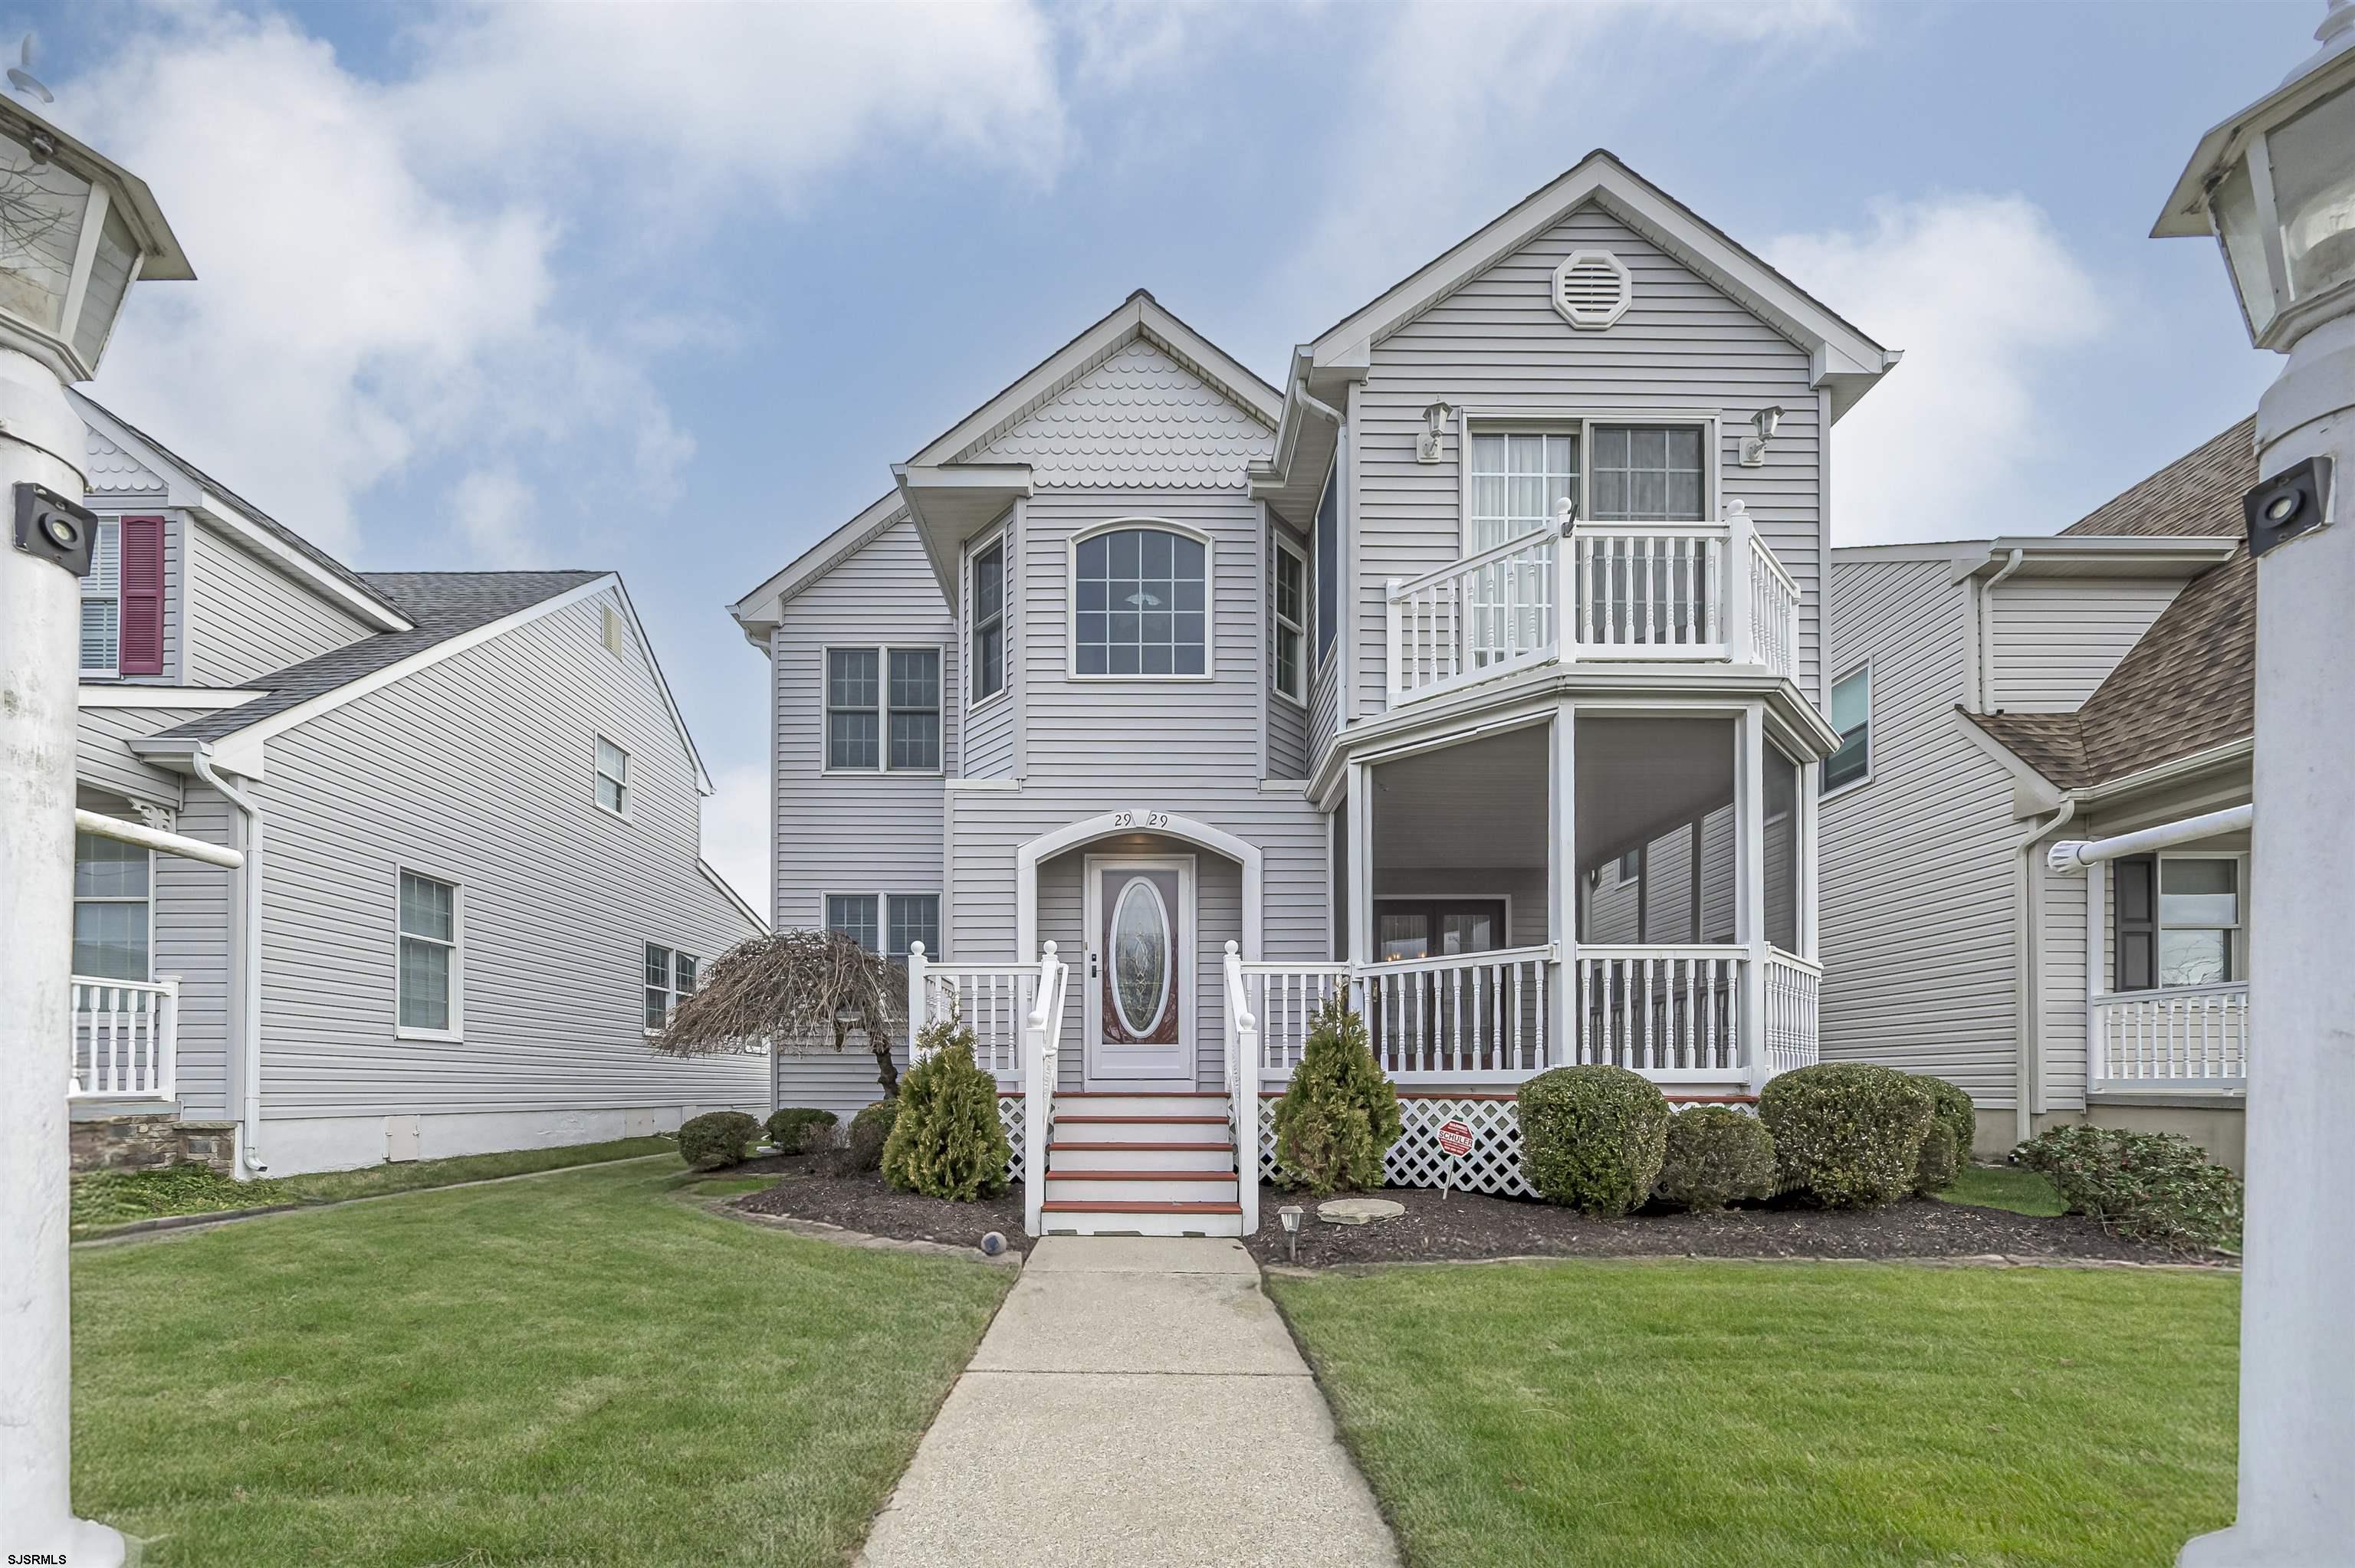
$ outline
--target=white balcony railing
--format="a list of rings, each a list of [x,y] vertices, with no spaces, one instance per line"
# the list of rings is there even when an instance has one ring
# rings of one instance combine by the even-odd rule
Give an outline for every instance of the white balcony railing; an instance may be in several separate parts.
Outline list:
[[[2247,1076],[2248,985],[2243,983],[2170,988],[2092,998],[2089,1033],[2088,1087],[2164,1086],[2231,1091],[2239,1088]]]
[[[1565,541],[1552,530],[1526,535],[1412,579],[1390,579],[1387,594],[1388,686],[1394,705],[1560,658],[1565,642],[1573,660],[1748,662],[1786,676],[1795,672],[1801,590],[1736,502],[1723,523],[1577,524]],[[1570,567],[1566,595],[1561,569],[1566,554]]]
[[[168,1101],[175,1097],[178,979],[143,982],[72,976],[69,1097],[74,1099],[124,1099]]]

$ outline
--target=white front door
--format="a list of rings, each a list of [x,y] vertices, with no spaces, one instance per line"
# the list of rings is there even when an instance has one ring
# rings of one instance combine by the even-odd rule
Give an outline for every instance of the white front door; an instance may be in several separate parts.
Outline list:
[[[1086,1077],[1090,1085],[1192,1086],[1195,1065],[1195,869],[1192,856],[1087,856],[1084,862],[1087,945]]]

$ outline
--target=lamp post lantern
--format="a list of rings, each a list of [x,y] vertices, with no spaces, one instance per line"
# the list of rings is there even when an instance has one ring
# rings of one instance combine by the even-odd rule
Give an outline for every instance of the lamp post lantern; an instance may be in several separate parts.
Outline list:
[[[2242,1317],[2237,1522],[2183,1548],[2182,1568],[2318,1568],[2347,1563],[2355,1535],[2355,1361],[2343,1342],[2348,1308],[2355,1300],[2355,1223],[2345,1199],[2355,1187],[2355,1142],[2344,1130],[2355,1109],[2355,967],[2347,964],[2342,891],[2355,866],[2355,762],[2347,723],[2355,711],[2355,528],[2346,518],[2355,460],[2355,5],[2329,0],[2316,53],[2277,88],[2204,136],[2152,233],[2216,237],[2254,344],[2288,356],[2281,376],[2261,398],[2256,424],[2260,483],[2243,498],[2258,581],[2252,897],[2252,1018],[2263,1050],[2252,1054],[2246,1107],[2247,1211]]]
[[[0,1552],[12,1561],[105,1565],[121,1562],[124,1545],[115,1531],[72,1516],[69,1484],[67,1103],[80,575],[89,570],[91,518],[82,509],[86,437],[62,386],[93,376],[133,281],[194,276],[144,183],[12,101],[0,99],[0,505],[11,523],[0,550],[0,893],[7,916],[0,933]]]

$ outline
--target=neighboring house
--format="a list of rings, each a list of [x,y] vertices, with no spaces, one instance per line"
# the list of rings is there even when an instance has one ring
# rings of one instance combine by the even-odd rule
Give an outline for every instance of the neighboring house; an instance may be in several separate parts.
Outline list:
[[[1689,1096],[1738,1097],[1815,1054],[1814,774],[1838,739],[1818,709],[1828,429],[1897,358],[1610,155],[1598,152],[1296,352],[1271,385],[1140,291],[891,470],[893,489],[733,607],[773,669],[776,924],[837,928],[910,961],[924,1012],[960,1011],[1001,1083],[1038,1228],[1250,1230],[1263,1135],[1263,1105],[1297,1061],[1314,999],[1348,987],[1409,1108],[1393,1177],[1437,1181],[1439,1125],[1461,1115],[1477,1139],[1453,1179],[1491,1191],[1521,1190],[1511,1089],[1551,1064],[1623,1062]],[[851,1109],[875,1094],[864,1054],[777,1055],[779,1098]]]
[[[2247,1026],[2249,840],[2243,818],[2199,821],[2251,801],[2255,587],[2239,501],[2256,478],[2253,422],[2243,421],[2054,536],[1837,549],[1831,592],[1831,715],[1843,737],[1824,799],[1823,1054],[1876,1060],[1952,1078],[1980,1107],[1980,1150],[1992,1154],[2056,1121],[2182,1131],[2236,1166],[2240,1163]],[[2090,869],[2053,869],[2051,846],[2089,841]],[[2154,831],[2149,850],[2119,855],[2121,835]]]
[[[698,1109],[766,1107],[766,1059],[671,1060],[647,1050],[647,1033],[706,960],[764,926],[698,859],[699,801],[709,787],[619,577],[602,572],[355,573],[98,405],[78,398],[89,429],[90,506],[101,517],[94,570],[84,584],[78,769],[80,807],[243,850],[249,865],[239,873],[83,833],[77,838],[72,1097],[78,1157],[86,1164],[207,1156],[280,1174],[666,1130]]]

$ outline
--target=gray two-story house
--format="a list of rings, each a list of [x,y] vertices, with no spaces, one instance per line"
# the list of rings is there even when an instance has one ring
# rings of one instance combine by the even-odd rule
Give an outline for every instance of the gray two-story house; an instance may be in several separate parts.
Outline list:
[[[1828,430],[1898,357],[1601,151],[1295,351],[1271,384],[1140,291],[890,470],[890,491],[733,607],[773,668],[776,925],[832,927],[910,961],[916,1010],[972,1023],[1021,1146],[1036,1229],[1249,1231],[1266,1135],[1262,1099],[1282,1090],[1320,998],[1347,991],[1409,1107],[1392,1178],[1523,1191],[1509,1098],[1518,1082],[1555,1064],[1617,1062],[1691,1097],[1738,1099],[1816,1054],[1815,774],[1838,740],[1821,711]],[[864,1064],[824,1052],[777,1055],[779,1099],[852,1109],[874,1093]],[[1465,1122],[1473,1151],[1444,1156],[1440,1128]]]
[[[119,1165],[200,1157],[249,1174],[287,1173],[667,1131],[701,1108],[766,1108],[768,1062],[741,1055],[686,1062],[652,1054],[646,1039],[707,960],[765,926],[699,859],[699,804],[709,785],[620,578],[608,571],[357,573],[99,405],[76,396],[88,429],[89,504],[101,518],[82,604],[77,804],[85,811],[233,848],[244,863],[231,870],[89,831],[77,835],[69,1088],[79,1162]]]

